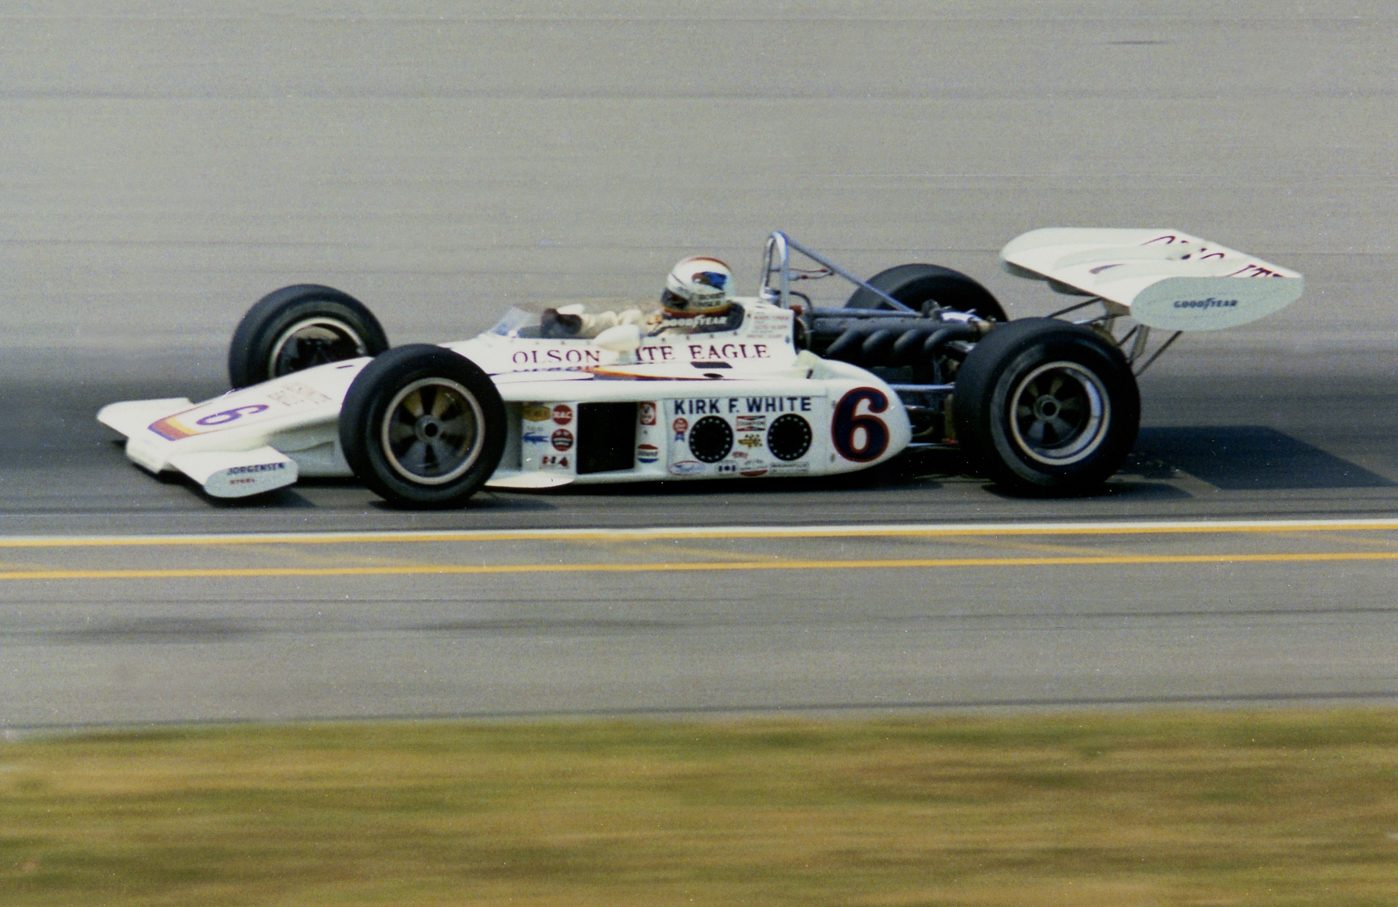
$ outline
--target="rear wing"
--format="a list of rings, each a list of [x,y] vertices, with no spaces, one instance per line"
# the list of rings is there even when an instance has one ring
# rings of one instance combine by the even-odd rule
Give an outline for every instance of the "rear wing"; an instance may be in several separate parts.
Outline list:
[[[1059,292],[1090,296],[1128,308],[1130,316],[1142,325],[1175,331],[1211,331],[1244,324],[1275,313],[1300,297],[1304,287],[1303,275],[1259,258],[1180,231],[1167,229],[1048,228],[1029,231],[1010,241],[999,254],[1007,269],[1015,275],[1048,280]]]

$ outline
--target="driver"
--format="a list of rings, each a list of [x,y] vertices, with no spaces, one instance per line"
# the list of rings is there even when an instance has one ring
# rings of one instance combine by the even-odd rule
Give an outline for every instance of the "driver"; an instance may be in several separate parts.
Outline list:
[[[660,300],[661,312],[644,313],[638,306],[621,311],[585,312],[581,305],[547,309],[542,316],[542,332],[544,337],[593,337],[616,324],[637,324],[643,332],[652,336],[671,329],[692,333],[704,333],[736,329],[743,321],[743,307],[731,298],[732,273],[726,263],[714,257],[691,256],[680,260],[669,272]]]
[[[726,263],[714,257],[691,256],[678,261],[667,276],[665,288],[661,295],[662,321],[657,330],[680,328],[695,332],[709,332],[735,329],[743,320],[743,308],[731,298],[732,272]]]

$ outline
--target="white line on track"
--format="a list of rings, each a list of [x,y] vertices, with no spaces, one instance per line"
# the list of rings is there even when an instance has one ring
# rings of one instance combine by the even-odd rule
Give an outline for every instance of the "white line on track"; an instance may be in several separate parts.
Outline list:
[[[218,533],[214,534],[32,536],[0,538],[0,549],[90,547],[193,546],[268,544],[318,544],[467,542],[742,538],[746,539],[821,538],[1132,535],[1243,534],[1329,532],[1398,532],[1398,518],[1361,519],[1136,521],[957,524],[845,524],[798,526],[661,526],[632,528],[525,529],[511,530],[387,530],[375,531]]]

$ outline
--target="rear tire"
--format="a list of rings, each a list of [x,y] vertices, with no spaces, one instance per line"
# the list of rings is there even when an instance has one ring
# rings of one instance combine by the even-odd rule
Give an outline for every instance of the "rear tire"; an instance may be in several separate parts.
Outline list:
[[[1099,486],[1118,470],[1135,443],[1140,419],[1139,391],[1129,365],[1118,348],[1088,328],[1049,319],[1036,318],[1016,321],[993,330],[970,351],[958,374],[953,396],[953,417],[957,438],[969,462],[994,480],[1018,491],[1065,494],[1085,493]]]
[[[308,284],[285,287],[269,294],[251,307],[237,326],[230,346],[228,364],[230,383],[235,390],[321,364],[383,353],[389,346],[385,332],[371,311],[354,297],[331,287]]]
[[[361,371],[348,390],[339,418],[340,441],[346,459],[357,477],[382,498],[395,505],[419,508],[444,508],[462,505],[495,471],[503,451],[506,432],[504,406],[491,378],[470,360],[444,347],[421,344],[399,347],[381,355]]]
[[[1002,322],[1008,320],[1002,306],[984,286],[964,273],[936,265],[915,263],[894,266],[876,274],[867,282],[917,312],[921,312],[926,303],[933,302],[940,306],[958,311],[974,313],[987,320]],[[847,301],[846,308],[865,309],[891,308],[885,299],[859,286]]]

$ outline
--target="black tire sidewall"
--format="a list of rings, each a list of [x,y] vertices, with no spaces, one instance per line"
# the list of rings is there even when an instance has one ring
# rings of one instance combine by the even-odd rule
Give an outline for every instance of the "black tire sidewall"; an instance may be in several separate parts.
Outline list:
[[[339,416],[339,434],[342,451],[354,474],[369,488],[392,505],[419,508],[448,508],[462,505],[494,473],[503,452],[506,430],[504,406],[491,378],[472,361],[448,349],[423,343],[394,348],[376,358],[360,372],[349,388]],[[469,469],[449,483],[436,485],[416,484],[392,468],[381,445],[380,430],[389,403],[400,389],[423,378],[444,378],[459,384],[475,397],[483,416],[481,451]]]
[[[958,441],[969,462],[994,481],[1021,492],[1079,494],[1099,487],[1119,469],[1134,446],[1140,422],[1139,390],[1129,365],[1119,349],[1087,328],[1050,319],[1019,320],[995,329],[973,349],[959,371],[953,399],[953,415]],[[1106,425],[1101,439],[1089,453],[1070,464],[1049,465],[1026,454],[1013,438],[1010,394],[1026,374],[1040,365],[1060,361],[1069,362],[1087,369],[1098,378],[1105,393]]]
[[[236,327],[229,350],[228,369],[231,387],[239,388],[269,380],[272,354],[278,341],[288,329],[298,322],[313,318],[325,318],[341,322],[354,331],[365,344],[365,355],[376,356],[390,347],[385,332],[377,319],[365,305],[347,293],[327,286],[305,284],[285,287],[265,296],[250,308]]]
[[[992,293],[977,281],[960,271],[932,264],[912,263],[892,267],[878,273],[868,280],[869,284],[916,310],[929,300],[934,300],[941,306],[963,312],[973,312],[983,318],[996,321],[1007,321],[1004,310]],[[846,302],[846,308],[863,309],[878,309],[888,305],[883,299],[859,286]]]

